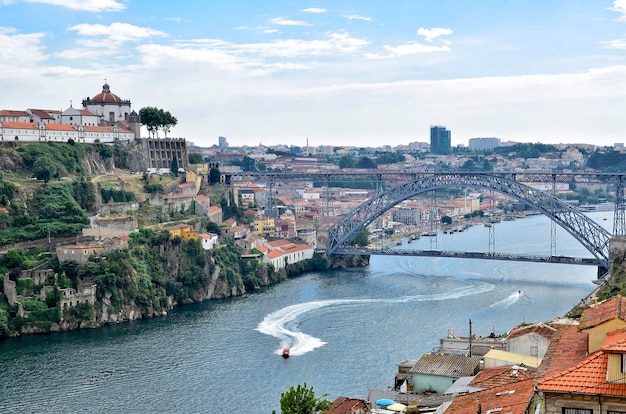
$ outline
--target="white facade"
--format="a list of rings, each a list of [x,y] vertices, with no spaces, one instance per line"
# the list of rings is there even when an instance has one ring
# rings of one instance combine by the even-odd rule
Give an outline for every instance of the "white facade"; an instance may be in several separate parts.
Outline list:
[[[71,107],[62,112],[61,117],[61,124],[73,125],[94,126],[99,126],[99,117],[95,114],[87,110],[79,110]]]
[[[131,113],[131,104],[130,100],[123,100],[118,96],[110,91],[110,87],[106,82],[103,86],[102,92],[91,98],[87,98],[82,101],[83,108],[95,114],[101,122],[97,124],[112,124],[119,121],[127,121]]]
[[[501,142],[500,138],[470,138],[468,141],[468,147],[470,151],[479,151],[492,150],[495,148],[500,146]]]
[[[210,233],[206,233],[208,234],[203,234],[201,235],[202,241],[202,246],[204,250],[212,250],[215,245],[217,245],[218,241],[218,235]]]
[[[273,250],[264,255],[262,262],[264,263],[273,265],[274,269],[278,270],[283,268],[290,264],[293,264],[305,260],[312,259],[314,254],[314,248],[308,245],[301,244],[297,245],[291,245]]]
[[[49,124],[29,122],[8,122],[0,121],[0,141],[41,142],[49,141],[56,142],[68,142],[69,139],[81,143],[112,142],[116,140],[123,141],[128,141],[133,140],[135,136],[132,131],[114,126],[90,126],[58,124]]]

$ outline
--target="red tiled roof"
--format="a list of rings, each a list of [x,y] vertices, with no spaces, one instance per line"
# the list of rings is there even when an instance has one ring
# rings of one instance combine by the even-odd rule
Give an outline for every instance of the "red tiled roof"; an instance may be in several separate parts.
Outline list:
[[[24,129],[39,129],[38,124],[34,122],[3,122],[3,128]],[[76,131],[77,125],[61,124],[50,124],[45,124],[45,129],[52,131]],[[113,127],[109,126],[84,126],[84,132],[92,132],[113,133]],[[122,128],[118,128],[119,133],[131,134],[132,131]]]
[[[601,349],[605,351],[610,351],[618,353],[626,353],[626,330],[619,330],[608,333],[602,346]]]
[[[567,370],[551,376],[547,376],[537,384],[537,390],[545,392],[568,393],[617,396],[622,397],[626,396],[626,384],[618,383],[611,383],[607,382],[607,371],[608,353],[601,351],[597,351],[586,359]]]
[[[332,404],[328,410],[324,411],[324,413],[329,414],[342,414],[359,413],[366,411],[362,411],[368,407],[368,406],[366,401],[359,399],[344,397],[339,397],[334,400]]]
[[[556,333],[556,329],[546,325],[541,323],[532,325],[513,328],[509,334],[506,339],[507,341],[516,338],[520,337],[524,335],[534,333],[549,339]]]
[[[3,128],[22,129],[33,129],[38,130],[38,124],[34,122],[8,122],[6,121],[2,123]]]
[[[222,211],[221,207],[217,206],[210,206],[208,209],[209,213],[216,213]]]
[[[205,195],[200,194],[196,196],[196,201],[204,201],[209,199],[210,198]]]
[[[55,113],[53,114],[58,114],[62,113],[58,110],[52,110],[32,109],[28,109],[32,112],[31,113],[35,115],[41,119],[54,119],[50,114]]]
[[[502,367],[492,368],[485,368],[470,381],[469,385],[474,387],[491,388],[534,378],[536,373],[534,371],[517,367],[507,366]]]
[[[274,240],[267,243],[269,246],[274,248],[281,247],[286,245],[291,244],[291,242],[285,239],[277,239],[279,240]]]
[[[448,414],[460,414],[475,413],[479,412],[478,407],[480,404],[482,413],[494,412],[512,414],[524,414],[531,400],[533,393],[533,380],[524,380],[516,383],[504,385],[473,393],[457,396],[443,413]]]
[[[25,111],[15,110],[0,110],[0,116],[22,117],[29,117],[30,115],[29,113]]]
[[[273,250],[269,252],[268,251],[267,256],[268,258],[273,259],[280,257],[284,254],[284,253],[278,250]]]
[[[580,361],[588,355],[588,333],[579,331],[577,325],[565,325],[557,329],[557,333],[554,335],[538,369],[538,377],[540,378],[560,372],[570,367],[574,364]]]
[[[614,297],[590,307],[583,311],[580,322],[580,329],[587,329],[611,320],[616,319],[626,320],[626,299],[620,295]]]
[[[77,110],[82,114],[80,115],[88,116],[97,117],[98,115],[88,110],[84,109],[79,109],[81,110]]]

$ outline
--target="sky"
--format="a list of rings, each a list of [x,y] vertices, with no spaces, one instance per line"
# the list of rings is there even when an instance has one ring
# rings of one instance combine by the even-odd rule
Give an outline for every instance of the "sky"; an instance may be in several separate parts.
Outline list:
[[[180,0],[0,0],[0,109],[65,109],[101,92],[105,80],[114,94],[129,100],[136,111],[149,105],[168,111],[179,120],[168,136],[185,138],[196,145],[208,147],[217,144],[219,135],[226,137],[230,146],[279,145],[392,146],[429,141],[430,125],[442,125],[451,131],[452,145],[467,144],[469,137],[497,137],[504,141],[609,145],[626,142],[626,0],[341,0],[307,1],[285,0]]]

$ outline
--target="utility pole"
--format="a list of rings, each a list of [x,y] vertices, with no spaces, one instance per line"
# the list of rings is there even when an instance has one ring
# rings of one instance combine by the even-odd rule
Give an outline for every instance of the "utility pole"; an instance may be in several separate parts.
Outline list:
[[[471,358],[472,354],[472,322],[470,318],[469,320],[469,355]]]

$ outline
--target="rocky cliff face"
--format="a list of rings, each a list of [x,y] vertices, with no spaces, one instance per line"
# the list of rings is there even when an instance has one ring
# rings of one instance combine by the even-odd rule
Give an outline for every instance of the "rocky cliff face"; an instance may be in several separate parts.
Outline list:
[[[114,162],[114,158],[104,158],[98,153],[94,151],[90,151],[86,153],[86,156],[82,160],[81,165],[86,175],[93,175],[109,173],[113,172],[115,168]]]
[[[351,255],[334,255],[329,258],[330,264],[330,269],[343,269],[353,267],[363,267],[369,265],[370,256]]]

